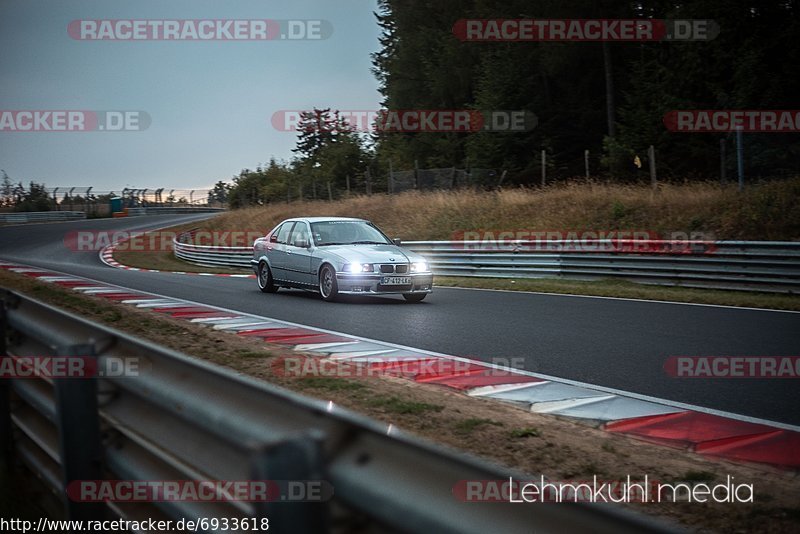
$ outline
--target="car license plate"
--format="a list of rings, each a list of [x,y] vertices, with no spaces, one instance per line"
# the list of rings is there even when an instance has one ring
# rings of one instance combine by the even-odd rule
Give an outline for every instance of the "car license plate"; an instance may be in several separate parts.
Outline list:
[[[389,276],[387,277],[382,277],[381,284],[384,285],[411,285],[411,277],[403,277]]]

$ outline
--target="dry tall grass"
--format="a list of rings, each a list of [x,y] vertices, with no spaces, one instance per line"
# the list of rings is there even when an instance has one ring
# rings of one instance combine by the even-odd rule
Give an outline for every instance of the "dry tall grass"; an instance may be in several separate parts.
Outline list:
[[[647,230],[660,233],[701,231],[711,233],[721,239],[800,240],[800,178],[751,186],[740,194],[734,185],[725,187],[715,183],[661,184],[654,194],[648,186],[576,182],[539,189],[508,189],[494,192],[468,191],[409,192],[397,195],[357,196],[333,202],[311,201],[269,205],[232,211],[207,221],[203,226],[210,230],[253,230],[266,231],[285,218],[299,216],[350,216],[370,219],[391,236],[410,240],[449,239],[455,232],[474,230]]]

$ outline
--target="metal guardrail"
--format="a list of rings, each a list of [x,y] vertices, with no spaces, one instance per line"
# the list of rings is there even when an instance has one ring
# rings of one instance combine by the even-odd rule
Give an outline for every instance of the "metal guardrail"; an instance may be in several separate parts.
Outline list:
[[[271,532],[436,532],[453,533],[590,531],[616,533],[667,530],[664,525],[625,510],[601,505],[559,504],[465,503],[451,493],[458,481],[508,480],[509,476],[526,481],[522,474],[427,444],[393,429],[323,401],[310,399],[68,314],[56,308],[12,292],[4,292],[0,320],[0,348],[5,357],[79,355],[96,360],[98,369],[106,369],[108,361],[138,360],[141,371],[137,376],[78,378],[17,378],[0,381],[0,434],[4,451],[11,451],[46,482],[63,501],[69,519],[120,517],[127,520],[268,517]],[[183,502],[77,503],[65,498],[65,487],[74,480],[206,480],[268,480],[325,481],[333,486],[333,498],[326,502]]]
[[[87,214],[83,211],[48,211],[46,212],[24,212],[0,213],[0,223],[18,224],[36,222],[55,222],[62,221],[87,219]],[[137,207],[135,208],[128,208],[128,216],[168,214],[205,213],[216,213],[226,211],[222,208],[200,207]]]
[[[189,233],[184,233],[173,239],[173,245],[174,255],[178,258],[191,263],[202,266],[221,267],[251,268],[250,261],[253,255],[252,247],[227,247],[200,245],[196,245],[189,242],[191,238]]]
[[[130,207],[124,209],[125,213],[128,217],[143,216],[147,214],[147,208],[143,207]]]
[[[0,213],[0,223],[18,223],[41,222],[50,222],[70,220],[86,219],[86,212],[80,211],[48,211],[46,212],[27,212],[5,213]]]
[[[800,242],[736,241],[692,242],[645,241],[627,243],[599,240],[588,244],[581,242],[581,250],[576,250],[573,242],[563,241],[414,241],[404,242],[403,246],[426,257],[435,275],[504,278],[564,278],[580,280],[615,278],[649,284],[787,293],[800,293]],[[253,250],[247,247],[221,247],[194,245],[184,238],[173,240],[175,257],[202,266],[249,268]]]
[[[148,215],[171,214],[204,213],[219,213],[226,210],[222,208],[202,207],[193,206],[191,207],[130,207],[125,209],[128,217]]]
[[[220,208],[200,206],[175,207],[165,206],[148,206],[146,209],[147,214],[151,215],[156,214],[170,214],[193,213],[219,213],[227,210],[224,208]]]

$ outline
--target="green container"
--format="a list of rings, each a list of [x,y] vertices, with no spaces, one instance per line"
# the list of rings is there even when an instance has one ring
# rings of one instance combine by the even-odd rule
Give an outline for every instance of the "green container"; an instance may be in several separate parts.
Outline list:
[[[112,197],[110,200],[110,208],[112,213],[119,212],[123,212],[123,199],[120,197]]]

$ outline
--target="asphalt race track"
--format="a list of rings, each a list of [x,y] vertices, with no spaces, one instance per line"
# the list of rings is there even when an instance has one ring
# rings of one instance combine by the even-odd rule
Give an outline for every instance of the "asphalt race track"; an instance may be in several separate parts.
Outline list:
[[[408,304],[400,297],[358,297],[335,303],[325,303],[314,294],[286,289],[273,295],[261,294],[254,280],[127,271],[104,266],[96,252],[72,252],[63,245],[64,234],[77,230],[137,230],[161,227],[206,218],[208,215],[167,215],[0,227],[0,258],[90,278],[131,288],[438,352],[482,359],[502,359],[500,363],[523,362],[525,370],[793,425],[800,425],[797,379],[678,379],[667,376],[662,367],[669,356],[800,356],[800,313],[553,295],[439,288],[422,303]]]

